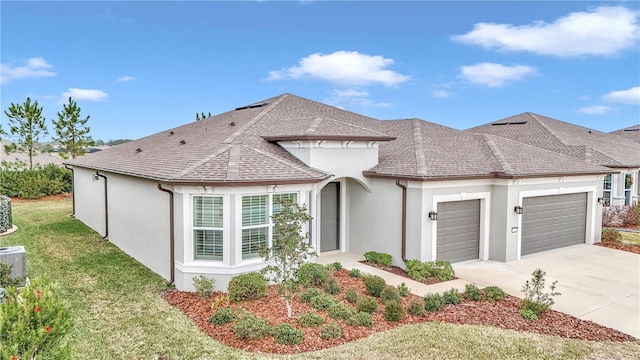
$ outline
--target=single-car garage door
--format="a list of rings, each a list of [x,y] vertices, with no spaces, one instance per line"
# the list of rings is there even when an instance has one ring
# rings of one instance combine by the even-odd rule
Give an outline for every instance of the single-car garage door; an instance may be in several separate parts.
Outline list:
[[[587,204],[587,193],[582,193],[535,197],[523,198],[522,239],[521,254],[525,255],[572,245],[581,244],[585,242]]]
[[[439,260],[445,260],[451,262],[479,259],[480,200],[469,200],[467,201],[445,202],[438,204],[437,235],[437,251],[436,258]]]

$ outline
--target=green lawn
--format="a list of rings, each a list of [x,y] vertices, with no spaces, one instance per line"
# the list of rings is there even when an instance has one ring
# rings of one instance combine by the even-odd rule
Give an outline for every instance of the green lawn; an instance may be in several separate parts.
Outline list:
[[[249,359],[257,358],[330,359],[373,359],[423,358],[488,359],[504,358],[517,359],[619,359],[632,358],[640,354],[640,343],[599,343],[575,340],[569,340],[480,326],[465,326],[437,323],[432,323],[402,327],[334,348],[295,356],[268,356],[246,352],[227,347],[203,334],[180,312],[170,306],[158,295],[165,288],[164,280],[122,252],[71,216],[71,199],[66,200],[13,203],[14,221],[19,228],[16,233],[0,238],[0,245],[23,245],[27,248],[28,272],[31,277],[44,276],[60,284],[65,291],[64,296],[74,311],[75,328],[68,340],[73,347],[73,359]]]
[[[622,242],[627,244],[640,245],[640,233],[636,233],[630,232],[620,231],[621,236],[622,238]]]

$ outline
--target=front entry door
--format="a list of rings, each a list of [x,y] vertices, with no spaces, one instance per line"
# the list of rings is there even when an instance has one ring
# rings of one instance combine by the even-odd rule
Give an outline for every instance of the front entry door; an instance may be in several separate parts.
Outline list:
[[[321,191],[321,241],[320,248],[321,252],[335,250],[339,249],[339,221],[340,215],[339,206],[340,184],[336,182],[333,182],[326,185]]]

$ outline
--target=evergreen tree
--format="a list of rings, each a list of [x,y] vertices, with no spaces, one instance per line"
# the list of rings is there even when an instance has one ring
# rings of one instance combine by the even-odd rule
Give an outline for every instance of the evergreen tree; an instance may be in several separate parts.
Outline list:
[[[9,109],[4,112],[9,120],[9,133],[14,139],[13,145],[5,146],[5,151],[8,153],[23,151],[27,153],[29,157],[29,168],[33,169],[33,156],[37,154],[38,143],[40,136],[48,134],[45,122],[45,118],[42,115],[42,107],[38,107],[38,101],[31,102],[29,96],[23,104],[17,104],[11,103]]]
[[[58,120],[53,120],[57,138],[53,139],[60,142],[60,147],[59,154],[66,159],[70,158],[74,159],[78,156],[84,155],[86,146],[93,145],[93,141],[89,135],[90,128],[86,124],[90,117],[90,115],[83,119],[80,116],[81,109],[77,105],[69,96],[69,103],[64,105],[62,112],[57,112]]]

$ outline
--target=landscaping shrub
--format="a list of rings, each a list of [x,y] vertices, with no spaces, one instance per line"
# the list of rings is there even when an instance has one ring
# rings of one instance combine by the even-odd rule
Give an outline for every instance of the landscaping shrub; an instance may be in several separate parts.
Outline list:
[[[319,332],[319,336],[323,339],[327,340],[331,339],[340,338],[343,336],[341,327],[336,322],[332,322],[332,323],[327,324],[322,327]]]
[[[360,312],[364,312],[372,314],[375,313],[378,307],[378,302],[373,297],[365,295],[362,295],[358,296],[356,305],[357,307]]]
[[[313,327],[321,324],[325,321],[323,317],[321,315],[314,312],[308,312],[298,316],[297,321],[299,325],[306,327]]]
[[[401,302],[393,300],[395,301],[390,301],[385,303],[384,312],[384,319],[388,321],[399,321],[403,319],[405,314],[405,311],[403,307]]]
[[[397,287],[399,295],[403,297],[406,297],[410,295],[410,287],[409,289],[405,282],[402,282],[401,285],[400,285]]]
[[[301,266],[296,273],[298,282],[304,286],[309,287],[323,284],[329,276],[329,271],[325,267],[320,264],[314,263],[308,263]]]
[[[603,209],[602,220],[603,226],[612,227],[619,227],[634,226],[638,224],[638,217],[637,208],[634,206],[604,206]]]
[[[350,286],[345,292],[345,297],[347,301],[353,304],[354,304],[357,302],[358,294],[358,289],[354,286]]]
[[[498,301],[502,300],[506,298],[506,293],[500,288],[496,286],[489,286],[484,289],[484,293],[487,299],[490,303],[494,303]]]
[[[373,251],[369,251],[364,254],[365,259],[369,262],[383,267],[390,267],[392,264],[392,256],[388,254],[384,253],[380,253]]]
[[[520,311],[520,315],[524,318],[530,320],[534,320],[534,321],[538,319],[538,317],[535,311],[528,309],[523,309],[521,310]]]
[[[8,230],[12,228],[12,219],[11,200],[8,196],[0,195],[0,233],[6,232]]]
[[[438,279],[442,281],[447,281],[453,279],[455,275],[450,263],[446,261],[440,261],[442,260],[422,262],[418,260],[408,260],[406,263],[406,270],[408,275],[413,279],[420,281],[431,279]]]
[[[351,269],[348,275],[351,277],[353,277],[358,278],[362,276],[360,269],[354,268],[352,269]]]
[[[364,312],[359,312],[348,319],[347,318],[346,323],[351,326],[365,326],[369,327],[373,326],[373,319],[371,314]]]
[[[331,296],[325,293],[322,293],[322,294],[315,297],[311,298],[310,303],[311,306],[317,310],[326,311],[328,310],[336,304],[336,300]]]
[[[337,271],[342,269],[343,267],[341,263],[339,262],[334,262],[330,264],[328,264],[324,267],[331,272]]]
[[[385,280],[379,276],[375,275],[369,275],[364,278],[364,282],[366,290],[371,296],[379,297],[382,291],[386,286]]]
[[[14,266],[0,262],[0,288],[7,288],[11,286],[15,287],[20,285],[24,282],[24,277],[11,278],[10,275]]]
[[[409,314],[417,316],[424,316],[426,312],[425,310],[425,306],[424,301],[421,301],[417,299],[412,299],[409,304],[407,310]]]
[[[236,337],[240,339],[261,339],[270,333],[270,328],[266,320],[261,319],[251,314],[245,314],[232,325],[231,329],[235,334]]]
[[[50,164],[43,167],[37,165],[32,169],[15,168],[9,169],[4,168],[0,169],[0,193],[12,197],[18,197],[28,199],[38,199],[47,195],[53,195],[67,193],[72,190],[72,186],[71,171],[63,167]]]
[[[538,315],[547,310],[554,302],[553,297],[561,294],[555,291],[556,287],[557,281],[553,282],[550,288],[550,292],[545,292],[545,279],[546,273],[540,269],[536,269],[532,274],[532,280],[527,280],[522,288],[522,292],[526,295],[522,302],[521,309],[524,310],[530,310]]]
[[[425,310],[432,312],[436,312],[440,310],[443,306],[444,305],[444,301],[441,295],[437,293],[432,293],[434,294],[429,294],[425,295],[423,299],[424,303]]]
[[[316,288],[312,288],[305,290],[300,296],[300,298],[303,302],[310,303],[313,298],[325,294],[320,289]]]
[[[226,307],[219,308],[210,318],[208,322],[217,325],[224,325],[235,320],[237,318],[232,308]]]
[[[607,244],[614,244],[621,243],[622,236],[618,230],[610,228],[604,228],[602,231],[602,237],[601,239],[602,243]]]
[[[297,329],[292,326],[288,324],[280,323],[272,332],[276,343],[283,344],[299,344],[303,341],[304,337],[304,331]]]
[[[197,296],[200,298],[207,298],[212,295],[215,284],[215,278],[209,278],[203,275],[193,278],[192,281],[194,287],[196,291]]]
[[[338,294],[341,290],[340,284],[339,283],[337,279],[333,277],[328,277],[323,284],[324,289],[327,293],[332,294]]]
[[[401,302],[401,298],[400,296],[397,288],[391,285],[387,285],[382,291],[380,294],[380,297],[383,303],[384,304],[385,304],[390,301],[394,301]]]
[[[328,309],[328,313],[331,318],[338,320],[346,320],[353,316],[356,312],[351,306],[345,303],[339,302],[333,306]]]
[[[465,287],[464,295],[466,299],[474,301],[480,301],[482,300],[482,296],[479,288],[474,284],[466,284]]]
[[[452,288],[450,290],[443,292],[442,297],[443,300],[445,304],[454,304],[452,305],[459,304],[461,301],[461,297],[457,290],[458,289]]]
[[[234,276],[229,283],[228,287],[229,299],[236,302],[246,300],[258,299],[266,295],[268,288],[267,282],[263,276],[263,275],[257,272],[252,272],[235,276]]]

